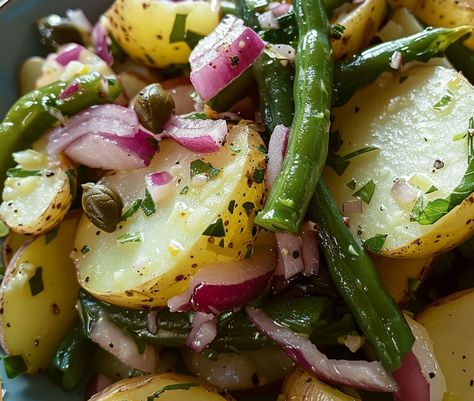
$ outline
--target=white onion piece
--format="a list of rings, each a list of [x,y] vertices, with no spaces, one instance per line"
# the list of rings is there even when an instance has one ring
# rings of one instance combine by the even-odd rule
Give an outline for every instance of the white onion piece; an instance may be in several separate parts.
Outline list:
[[[141,355],[138,350],[135,342],[132,338],[116,325],[103,313],[93,325],[90,333],[89,338],[103,349],[116,357],[123,363],[132,368],[137,369],[143,372],[150,373],[154,372],[156,363],[156,354],[154,348],[147,343],[144,351]]]
[[[55,61],[59,64],[63,66],[67,65],[72,61],[77,61],[80,57],[83,50],[85,50],[83,46],[76,44],[68,44],[60,49],[55,57]]]
[[[146,175],[145,177],[146,186],[154,202],[156,203],[169,195],[173,192],[174,185],[173,181],[174,177],[170,173],[166,171],[162,171],[153,173]]]
[[[89,33],[92,29],[92,25],[82,10],[83,9],[67,9],[66,11],[66,15],[76,27],[77,28],[81,31],[85,33]]]
[[[275,233],[275,237],[277,242],[278,254],[278,260],[279,262],[276,275],[280,276],[284,276],[287,281],[303,271],[304,267],[301,248],[302,244],[302,240],[301,236],[297,236],[287,233],[281,232],[279,233]]]
[[[316,237],[315,223],[311,222],[306,222],[302,224],[301,237],[302,242],[301,249],[303,261],[304,266],[303,275],[308,276],[317,274],[319,270],[320,260],[319,248]]]
[[[402,366],[394,375],[400,386],[400,390],[395,395],[395,399],[406,401],[442,401],[447,388],[445,378],[434,353],[432,342],[427,331],[422,325],[415,321],[405,314],[406,320],[415,338],[411,352],[404,358]]]
[[[296,50],[292,46],[285,44],[276,44],[274,45],[270,45],[265,48],[265,53],[272,58],[283,60],[288,60],[293,64],[295,60],[296,54]]]
[[[256,247],[254,254],[250,259],[245,259],[232,263],[218,262],[203,266],[190,280],[188,291],[168,300],[168,306],[172,312],[194,310],[209,313],[216,313],[237,308],[248,303],[260,295],[268,285],[276,265],[275,253],[269,248],[273,245]]]
[[[257,329],[280,346],[290,358],[296,362],[300,367],[314,374],[319,378],[337,384],[365,390],[385,392],[392,392],[398,389],[397,384],[393,378],[383,367],[379,362],[336,360],[329,359],[322,353],[317,348],[310,340],[298,334],[287,328],[279,326],[260,309],[255,309],[247,306],[245,309],[248,316]]]
[[[286,14],[291,11],[293,7],[291,4],[287,3],[280,3],[276,2],[269,5],[269,8],[275,16],[275,17],[279,17]]]
[[[216,320],[215,315],[201,312],[194,312],[192,322],[192,328],[187,338],[186,339],[185,344],[196,353],[201,353],[213,340],[217,334]]]
[[[279,29],[279,24],[277,19],[272,11],[267,11],[259,15],[258,14],[258,19],[260,27],[265,30],[273,29],[274,30]]]
[[[403,67],[404,63],[403,54],[399,51],[395,51],[392,55],[390,59],[390,64],[389,64],[392,69],[399,70]]]
[[[403,178],[397,178],[392,186],[391,191],[396,201],[400,203],[403,206],[410,205],[418,199],[419,195],[419,191],[411,185]]]
[[[191,67],[190,79],[202,100],[207,101],[228,85],[250,67],[263,51],[265,44],[253,30],[245,26],[243,21],[229,14],[220,23],[213,32],[200,41],[190,54],[189,60]]]
[[[357,199],[353,200],[347,201],[343,203],[342,212],[345,213],[362,213],[363,211],[362,206],[362,202],[360,199]]]
[[[48,135],[48,141],[47,150],[49,154],[58,154],[83,135],[90,134],[106,134],[123,137],[134,137],[138,130],[138,119],[136,113],[130,109],[119,105],[111,104],[97,106],[93,106],[71,117],[64,126],[60,126],[50,131]]]
[[[268,149],[268,162],[266,172],[266,181],[265,181],[268,191],[271,188],[276,178],[280,172],[286,151],[288,140],[289,130],[290,129],[281,124],[276,126],[270,138]]]
[[[111,135],[87,134],[82,136],[66,148],[65,153],[72,160],[80,164],[93,168],[98,168],[106,170],[128,170],[147,167],[156,152],[156,148],[150,141],[148,135],[139,131],[133,138],[121,137]]]
[[[91,37],[92,43],[95,49],[96,54],[100,57],[110,66],[114,63],[114,59],[112,54],[109,49],[109,40],[106,29],[102,23],[102,17],[96,24],[92,30]]]
[[[167,122],[164,127],[164,133],[168,136],[187,149],[195,152],[206,153],[214,152],[221,148],[227,135],[227,125],[225,120],[210,120],[190,119],[181,117],[173,116]]]

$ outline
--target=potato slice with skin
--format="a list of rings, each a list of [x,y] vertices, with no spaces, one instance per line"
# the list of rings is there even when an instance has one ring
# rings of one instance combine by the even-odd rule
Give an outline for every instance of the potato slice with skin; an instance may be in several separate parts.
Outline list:
[[[8,266],[12,258],[21,247],[28,239],[28,237],[14,232],[10,232],[8,236],[5,239],[2,245],[2,250],[3,262],[4,266]]]
[[[79,288],[75,275],[74,268],[69,256],[73,246],[73,240],[79,217],[78,212],[67,216],[59,226],[56,235],[52,233],[32,238],[23,245],[9,264],[0,291],[0,339],[2,347],[8,355],[22,355],[28,369],[27,373],[32,374],[46,368],[59,343],[76,316],[75,305]]]
[[[159,394],[159,399],[163,401],[181,401],[185,400],[202,401],[233,401],[234,399],[223,390],[213,386],[199,382],[196,378],[172,373],[137,377],[122,380],[110,386],[92,397],[89,401],[142,401],[155,394]]]
[[[219,21],[219,15],[218,8],[212,6],[208,1],[184,1],[178,2],[131,0],[116,1],[106,13],[106,19],[107,29],[127,54],[133,59],[148,66],[161,68],[174,64],[186,64],[191,50],[185,41],[186,37],[198,37],[207,35],[216,27]]]
[[[445,377],[447,386],[447,392],[454,401],[470,401],[474,399],[474,349],[471,344],[474,336],[474,326],[472,322],[472,312],[474,308],[474,290],[470,289],[452,295],[442,299],[429,306],[423,312],[416,316],[416,320],[424,326],[428,332],[433,343],[434,351]]]
[[[337,154],[343,156],[370,146],[378,148],[350,159],[348,167],[340,177],[330,166],[325,167],[324,178],[340,207],[344,207],[345,202],[355,199],[353,194],[372,181],[376,185],[368,204],[362,202],[362,213],[342,211],[350,218],[350,229],[364,241],[379,235],[388,235],[380,253],[392,257],[422,257],[431,256],[456,246],[470,235],[474,227],[474,195],[470,195],[459,205],[434,224],[422,225],[415,221],[410,221],[411,214],[417,200],[423,195],[425,206],[428,201],[448,196],[461,180],[467,170],[467,140],[463,135],[467,130],[474,102],[474,89],[460,73],[441,67],[415,67],[391,78],[382,78],[370,86],[356,93],[348,104],[333,111],[335,118],[333,127],[340,132],[343,142]],[[401,178],[409,183],[404,186],[414,193],[409,201],[403,202],[403,198],[394,188],[394,182]],[[443,100],[447,102],[445,107],[433,107]]]
[[[76,172],[75,168],[67,158],[61,156],[59,160],[50,158],[43,154],[33,150],[27,150],[13,154],[18,165],[12,170],[17,171],[5,180],[5,186],[3,192],[3,201],[0,207],[0,217],[12,230],[20,234],[39,235],[51,229],[63,219],[72,204],[73,196],[71,189],[71,180],[75,179]]]
[[[243,124],[236,127],[229,133],[225,146],[217,152],[206,154],[197,154],[187,150],[171,140],[161,141],[160,150],[148,168],[106,176],[101,182],[116,191],[122,198],[126,209],[138,199],[145,197],[145,175],[158,171],[167,171],[174,176],[173,193],[157,202],[156,212],[147,217],[142,210],[138,210],[128,219],[119,224],[118,228],[112,235],[102,232],[92,225],[85,216],[81,220],[75,241],[77,252],[74,258],[80,284],[88,291],[105,301],[131,308],[165,306],[168,299],[184,291],[188,284],[187,279],[205,264],[217,261],[229,262],[242,258],[251,251],[252,237],[258,233],[252,227],[255,212],[262,207],[265,194],[263,178],[265,155],[260,149],[261,141],[259,135],[248,126]],[[190,163],[210,164],[221,171],[211,179],[200,173],[190,179]],[[127,242],[127,236],[135,236],[135,241]],[[85,246],[88,252],[80,252]]]
[[[344,56],[350,57],[359,52],[367,46],[375,35],[385,16],[386,12],[386,0],[365,0],[354,9],[337,17],[333,24],[339,24],[345,27],[342,38],[332,40],[333,56],[336,60]]]

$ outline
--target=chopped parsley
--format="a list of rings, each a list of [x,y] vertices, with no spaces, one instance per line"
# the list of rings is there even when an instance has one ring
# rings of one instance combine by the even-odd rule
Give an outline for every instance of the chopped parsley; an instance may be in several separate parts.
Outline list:
[[[202,234],[203,235],[207,236],[220,237],[224,237],[225,235],[225,230],[222,218],[218,217],[216,221],[208,226]]]
[[[180,42],[184,41],[186,37],[186,33],[185,28],[186,24],[187,14],[176,14],[173,26],[170,35],[169,39],[169,43],[173,43]]]
[[[66,176],[67,176],[71,194],[71,196],[74,200],[75,199],[77,195],[77,183],[75,170],[71,169],[68,169],[66,172]]]
[[[235,200],[231,200],[229,203],[228,207],[228,211],[232,214],[234,210],[235,206]]]
[[[187,30],[184,39],[187,44],[191,50],[197,45],[199,41],[205,37],[205,35],[202,35],[196,32],[191,30]]]
[[[433,105],[433,108],[436,110],[441,111],[447,108],[450,103],[454,98],[453,94],[449,91],[447,91],[447,92],[437,103]]]
[[[432,185],[425,193],[425,194],[429,194],[434,192],[438,190],[438,188],[436,186]]]
[[[122,213],[121,221],[125,221],[126,220],[135,214],[139,209],[140,208],[143,201],[142,199],[137,199],[129,205],[123,214]]]
[[[264,154],[267,154],[267,150],[265,146],[262,144],[260,144],[258,148],[258,151]]]
[[[363,244],[364,248],[368,249],[376,253],[379,253],[383,246],[388,235],[386,234],[378,234],[364,241],[363,240]]]
[[[45,234],[45,244],[47,245],[54,240],[57,236],[59,231],[59,227],[58,226],[53,229],[49,231]]]
[[[35,273],[28,281],[30,289],[31,295],[35,296],[40,293],[44,290],[44,286],[42,274],[43,272],[43,266],[42,268],[41,266],[36,268]]]
[[[117,242],[121,244],[133,242],[142,242],[142,234],[139,232],[134,232],[132,233],[126,233],[117,238]]]
[[[146,401],[153,401],[158,398],[164,393],[168,391],[179,390],[189,390],[190,388],[199,386],[199,384],[197,383],[175,383],[177,384],[172,384],[166,385],[162,387],[149,396],[147,396]]]
[[[331,38],[337,40],[341,39],[346,28],[343,25],[339,24],[333,24],[335,25],[331,25]]]
[[[208,118],[206,114],[207,113],[201,112],[194,112],[196,113],[192,113],[184,117],[185,119],[192,120],[207,120]]]
[[[414,205],[411,211],[410,216],[410,220],[411,222],[416,221],[418,221],[419,217],[423,211],[424,205],[424,198],[422,194],[417,200]]]
[[[27,367],[22,355],[9,355],[3,357],[4,368],[6,373],[7,377],[11,379],[26,371]]]
[[[233,153],[237,154],[241,152],[241,149],[236,147],[235,147],[232,143],[229,147],[232,153]]]
[[[366,184],[353,194],[353,196],[358,198],[367,204],[370,204],[370,202],[373,196],[375,189],[376,185],[375,184],[371,179],[370,181],[366,183]]]
[[[265,169],[256,169],[254,172],[253,176],[253,180],[258,184],[262,183],[264,179]]]
[[[196,159],[190,163],[190,172],[191,178],[199,174],[204,174],[210,179],[217,177],[220,173],[221,169],[214,167],[210,162],[206,163],[200,159]]]
[[[148,189],[145,189],[145,196],[140,206],[147,217],[149,217],[155,213],[156,211],[156,207],[154,202]]]
[[[184,186],[182,190],[181,190],[179,194],[181,195],[185,195],[187,194],[189,190],[189,186]]]
[[[252,256],[254,252],[254,250],[253,246],[249,244],[246,248],[247,248],[245,256],[246,259],[250,259]]]
[[[86,245],[84,245],[81,249],[81,253],[85,254],[89,252],[90,250],[90,248]]]
[[[356,187],[356,183],[354,179],[353,179],[345,185],[347,185],[347,187],[348,187],[352,190],[354,190]]]
[[[378,149],[377,147],[369,146],[370,147],[365,147],[357,150],[346,155],[341,157],[345,160],[349,160],[353,158],[361,155]]]
[[[244,209],[248,217],[251,214],[255,207],[254,203],[252,202],[244,202],[242,206]]]
[[[42,174],[41,170],[28,170],[18,167],[14,167],[16,168],[11,168],[7,170],[7,177],[12,178],[22,178],[36,176],[41,176]]]

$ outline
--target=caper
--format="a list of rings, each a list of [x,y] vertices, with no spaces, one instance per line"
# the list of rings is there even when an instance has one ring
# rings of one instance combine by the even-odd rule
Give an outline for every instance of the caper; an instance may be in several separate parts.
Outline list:
[[[169,93],[158,83],[154,83],[147,86],[141,91],[137,97],[134,107],[140,122],[145,128],[158,135],[162,130],[165,123],[172,114],[175,108],[175,104],[173,99]]]
[[[95,226],[104,231],[110,233],[114,231],[122,216],[123,203],[119,195],[113,190],[102,184],[86,183],[83,185],[82,206],[85,213],[88,218]]]
[[[37,25],[41,37],[40,42],[46,46],[49,51],[56,51],[60,45],[73,42],[79,44],[84,44],[83,36],[76,26],[72,23],[70,19],[61,17],[57,15],[53,14],[37,20]]]

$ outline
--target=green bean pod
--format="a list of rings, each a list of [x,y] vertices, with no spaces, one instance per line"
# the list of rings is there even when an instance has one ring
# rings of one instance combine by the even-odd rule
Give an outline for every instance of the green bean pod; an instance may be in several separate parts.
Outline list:
[[[398,307],[386,290],[372,261],[365,251],[360,242],[353,235],[345,224],[342,216],[332,196],[324,183],[320,181],[317,187],[309,209],[310,218],[320,226],[319,239],[329,271],[336,286],[349,307],[360,328],[372,345],[378,358],[388,370],[394,371],[400,368],[404,356],[410,351],[414,341],[412,333]]]
[[[111,102],[120,94],[120,87],[118,81],[114,78],[104,78],[99,72],[92,72],[73,79],[68,82],[58,81],[28,93],[19,99],[9,110],[0,126],[0,141],[2,148],[2,153],[0,157],[0,192],[2,191],[7,169],[13,165],[12,153],[29,147],[45,133],[62,115],[69,116],[93,105]],[[64,89],[77,84],[79,90],[60,100],[60,95]]]
[[[322,0],[296,0],[294,4],[299,33],[299,42],[295,60],[296,70],[294,87],[295,111],[287,152],[281,171],[274,183],[264,209],[256,216],[255,223],[271,231],[285,231],[295,234],[299,233],[302,221],[326,160],[328,149],[329,127],[333,65],[331,47],[328,35],[329,25]]]
[[[394,53],[400,52],[404,62],[417,61],[427,62],[431,58],[440,54],[452,44],[470,32],[473,27],[460,27],[451,29],[447,28],[426,29],[416,34],[400,39],[379,44],[366,50],[350,59],[336,64],[334,70],[333,106],[341,106],[347,102],[357,90],[375,81],[383,72],[393,70],[390,65]],[[469,64],[468,69],[473,71],[473,67]],[[466,59],[465,63],[470,62]]]

